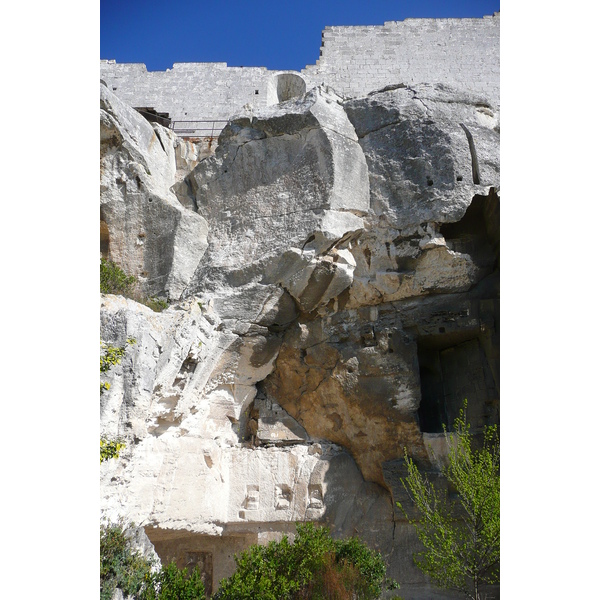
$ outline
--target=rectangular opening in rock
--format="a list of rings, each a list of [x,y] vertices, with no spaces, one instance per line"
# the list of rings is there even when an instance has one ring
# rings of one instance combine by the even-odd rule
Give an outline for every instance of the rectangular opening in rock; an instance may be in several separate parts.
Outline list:
[[[498,395],[486,355],[478,338],[472,331],[454,332],[422,337],[417,340],[417,347],[421,388],[421,399],[418,414],[421,431],[425,433],[442,433],[445,427],[450,432],[466,398],[468,404],[468,420],[476,430],[488,423],[490,415],[489,409]]]

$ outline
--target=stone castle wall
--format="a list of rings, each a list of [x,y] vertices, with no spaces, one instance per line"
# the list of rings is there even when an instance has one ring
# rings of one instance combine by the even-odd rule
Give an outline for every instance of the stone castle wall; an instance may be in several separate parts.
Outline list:
[[[172,69],[164,71],[148,72],[144,64],[138,63],[117,64],[111,61],[101,61],[101,78],[114,93],[128,105],[136,107],[151,107],[158,111],[168,113],[171,119],[180,121],[204,119],[227,119],[248,103],[258,107],[266,106],[271,84],[275,78],[274,72],[262,67],[228,67],[226,63],[175,63]],[[278,102],[273,99],[270,104]]]
[[[149,72],[143,63],[117,63],[111,60],[101,60],[101,78],[114,93],[130,106],[151,107],[177,121],[212,120],[226,120],[248,104],[260,108],[286,100],[322,83],[329,85],[344,96],[359,97],[391,84],[444,83],[481,94],[492,104],[499,106],[499,42],[500,14],[478,19],[410,19],[386,22],[383,26],[360,26],[326,27],[322,36],[321,56],[315,65],[309,65],[299,73],[292,71],[274,71],[261,67],[228,67],[226,63],[175,63],[172,70]]]
[[[499,46],[500,14],[479,19],[407,19],[403,21],[390,21],[381,26],[325,27],[321,55],[315,66],[308,66],[302,72],[303,76],[314,85],[325,82],[342,95],[359,97],[391,84],[444,83],[481,93],[494,103],[499,103]]]

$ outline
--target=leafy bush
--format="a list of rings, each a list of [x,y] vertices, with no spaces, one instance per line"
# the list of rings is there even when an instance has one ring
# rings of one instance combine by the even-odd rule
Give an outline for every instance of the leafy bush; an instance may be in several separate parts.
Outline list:
[[[101,340],[100,343],[101,350],[100,359],[100,374],[106,373],[115,365],[120,364],[121,360],[125,354],[126,348],[124,347],[120,347],[110,346]],[[110,389],[110,384],[107,382],[100,382],[100,394]],[[130,345],[137,343],[134,338],[127,338],[127,344]]]
[[[100,344],[101,348],[100,363],[100,374],[106,373],[114,366],[120,363],[125,354],[126,348],[111,346],[105,343],[101,339]],[[118,458],[120,452],[126,445],[123,439],[119,439],[100,438],[100,463],[111,458]],[[100,394],[109,389],[111,385],[107,382],[100,382]],[[134,338],[127,338],[127,344],[130,345],[137,343]]]
[[[380,554],[371,550],[357,538],[347,540],[333,541],[327,528],[316,527],[311,523],[297,525],[297,533],[294,543],[290,544],[286,536],[279,542],[272,542],[265,546],[254,545],[235,558],[237,569],[231,577],[222,581],[220,589],[212,598],[220,600],[371,600],[380,597],[385,578],[385,566]]]
[[[359,577],[356,581],[355,587],[358,594],[358,598],[377,598],[381,591],[382,583],[385,579],[386,569],[380,554],[371,550],[362,542],[358,538],[354,537],[346,540],[339,540],[335,542],[336,550],[336,560],[340,562],[354,567]]]
[[[131,596],[137,600],[205,600],[205,590],[200,571],[197,566],[188,577],[187,569],[180,569],[172,562],[160,568],[156,573],[152,569],[157,566],[153,561],[145,558],[138,552],[133,550],[125,535],[124,522],[101,525],[100,534],[100,600],[111,600],[114,590],[119,587],[124,596]]]
[[[148,585],[143,590],[140,600],[205,600],[205,588],[199,568],[195,566],[193,572],[188,577],[186,568],[180,570],[173,561],[167,565],[162,567],[160,571],[152,576]]]
[[[131,292],[136,281],[135,276],[129,276],[117,265],[113,262],[101,258],[100,271],[100,285],[101,293],[110,294],[120,294],[125,295]]]
[[[118,265],[101,257],[100,276],[100,293],[120,295],[132,299],[149,307],[155,312],[161,312],[169,306],[168,301],[160,298],[143,295],[137,291],[135,285],[137,281],[135,276],[128,276]]]
[[[111,367],[120,364],[121,360],[125,354],[125,347],[119,347],[111,346],[101,341],[100,369],[100,373],[104,373],[110,370]]]
[[[161,312],[166,309],[169,305],[167,301],[163,299],[155,297],[145,297],[138,300],[138,301],[152,309],[155,312]]]
[[[120,588],[125,595],[137,596],[151,578],[153,563],[142,556],[139,552],[133,551],[125,535],[123,522],[101,525],[100,534],[100,600],[110,600],[115,589]]]

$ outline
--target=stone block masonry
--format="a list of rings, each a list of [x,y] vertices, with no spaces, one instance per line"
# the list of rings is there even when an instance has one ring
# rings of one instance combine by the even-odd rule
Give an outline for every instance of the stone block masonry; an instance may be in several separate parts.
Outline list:
[[[499,105],[499,45],[500,14],[477,19],[410,19],[386,22],[383,26],[368,26],[328,27],[323,31],[321,55],[316,64],[305,68],[302,72],[309,88],[323,82],[331,86],[340,94],[353,97],[359,97],[391,84],[442,83],[480,93],[495,105]]]
[[[393,84],[441,83],[478,93],[492,105],[499,107],[499,73],[500,13],[491,16],[469,19],[410,19],[386,22],[381,26],[358,26],[326,27],[322,35],[321,55],[315,65],[309,65],[301,71],[274,71],[261,67],[228,67],[226,63],[175,63],[171,70],[151,72],[141,63],[117,63],[112,60],[101,60],[101,78],[114,93],[130,106],[147,107],[166,113],[175,121],[226,120],[249,105],[259,108],[286,100],[322,83],[329,85],[339,94],[349,97],[362,97],[373,91]]]
[[[113,61],[101,61],[101,78],[114,93],[130,106],[139,107],[151,107],[160,112],[167,112],[172,120],[184,121],[202,119],[228,119],[233,113],[238,112],[247,102],[261,108],[266,106],[269,84],[274,75],[265,68],[243,67],[228,67],[226,63],[175,63],[172,69],[164,71],[148,72],[144,64],[118,64]]]

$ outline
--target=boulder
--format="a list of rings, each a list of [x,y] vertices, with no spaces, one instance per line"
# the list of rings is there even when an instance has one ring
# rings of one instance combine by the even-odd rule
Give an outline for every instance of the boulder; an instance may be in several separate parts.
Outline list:
[[[490,187],[499,188],[499,115],[490,103],[483,98],[442,85],[419,84],[412,86],[401,85],[374,92],[363,98],[349,100],[343,105],[357,133],[368,164],[372,208],[376,215],[398,229],[403,236],[414,234],[423,223],[446,223],[460,220],[476,194],[487,194]]]
[[[201,216],[181,204],[170,188],[175,184],[177,138],[171,131],[156,123],[151,124],[138,113],[118,99],[105,85],[101,84],[100,125],[100,192],[101,229],[104,240],[102,250],[105,257],[118,264],[127,274],[135,276],[143,293],[150,295],[161,295],[176,299],[180,297],[197,267],[207,247],[207,223]]]
[[[286,290],[304,310],[311,310],[326,303],[350,285],[352,279],[353,259],[344,251],[352,237],[363,229],[363,217],[369,209],[369,188],[365,158],[354,130],[344,111],[341,98],[325,87],[318,87],[300,98],[253,113],[243,114],[231,120],[221,134],[215,155],[201,162],[192,174],[198,209],[209,225],[207,254],[189,289],[195,293],[209,293],[214,300],[232,294],[250,298],[263,297],[256,285],[263,285]],[[236,311],[225,308],[224,318],[242,314]]]
[[[351,248],[355,263],[352,285],[343,304],[347,309],[439,293],[453,293],[467,291],[497,268],[499,231],[499,113],[485,99],[442,85],[419,84],[411,87],[400,84],[370,94],[366,97],[347,101],[344,105],[364,151],[369,171],[371,211],[360,236]]]

